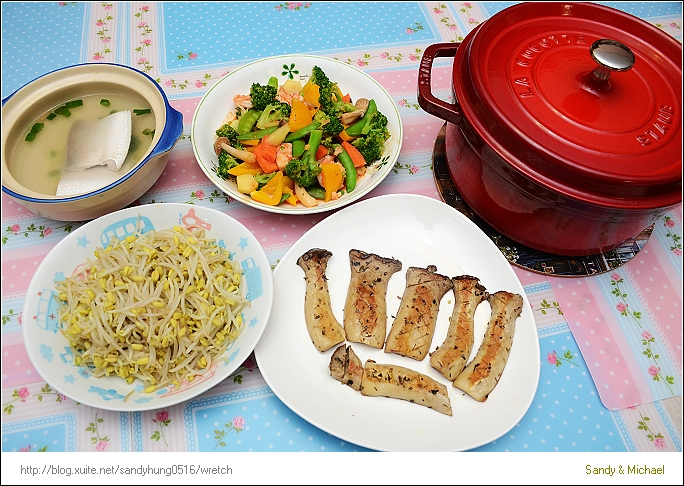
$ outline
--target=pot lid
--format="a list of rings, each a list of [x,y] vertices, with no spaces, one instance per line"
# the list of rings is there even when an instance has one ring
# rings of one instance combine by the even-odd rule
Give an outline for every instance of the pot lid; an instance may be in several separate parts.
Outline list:
[[[535,2],[518,4],[499,12],[470,33],[457,52],[454,71],[454,90],[465,117],[489,147],[529,176],[566,193],[581,193],[584,197],[651,198],[681,201],[682,146],[681,107],[682,77],[681,69],[682,47],[675,39],[640,19],[608,7],[586,3]]]

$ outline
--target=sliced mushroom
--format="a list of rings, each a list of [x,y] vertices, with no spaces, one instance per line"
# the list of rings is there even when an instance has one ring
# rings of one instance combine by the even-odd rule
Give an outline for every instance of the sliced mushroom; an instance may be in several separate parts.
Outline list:
[[[366,112],[369,105],[369,100],[365,98],[360,98],[356,101],[355,106],[358,110],[362,110],[364,114]]]
[[[219,137],[214,143],[214,150],[217,156],[220,155],[221,151],[223,150],[222,147],[223,144],[229,144],[229,142],[228,138],[224,137]]]
[[[363,116],[366,111],[358,109],[351,112],[345,113],[341,115],[340,120],[342,124],[347,125],[352,123]]]
[[[257,162],[256,155],[246,150],[240,150],[236,148],[231,146],[227,143],[223,143],[219,146],[233,157],[246,162],[255,163]]]

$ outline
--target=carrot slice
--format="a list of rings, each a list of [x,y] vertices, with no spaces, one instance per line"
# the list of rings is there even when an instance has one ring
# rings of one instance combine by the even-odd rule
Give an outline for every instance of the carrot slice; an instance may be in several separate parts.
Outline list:
[[[253,153],[255,154],[257,162],[265,174],[271,173],[277,171],[278,167],[274,160],[272,161],[264,157],[263,150],[267,144],[261,143],[256,146]]]
[[[347,141],[342,142],[342,146],[350,157],[355,167],[357,168],[365,166],[365,160],[362,154],[358,151],[359,150]]]
[[[261,151],[262,156],[266,159],[274,163],[276,159],[278,146],[273,146],[269,144],[262,142],[260,145],[262,146]]]
[[[316,152],[315,157],[317,160],[322,158],[323,157],[328,154],[328,148],[320,144]]]

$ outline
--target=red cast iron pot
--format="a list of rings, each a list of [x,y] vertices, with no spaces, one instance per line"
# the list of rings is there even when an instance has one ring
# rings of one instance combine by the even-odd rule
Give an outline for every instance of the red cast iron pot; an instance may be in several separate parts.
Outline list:
[[[638,18],[608,7],[586,3],[534,3],[517,4],[496,14],[469,33],[460,45],[451,43],[433,44],[424,51],[419,74],[418,99],[423,110],[446,121],[446,157],[453,182],[469,207],[502,234],[531,248],[559,255],[591,255],[611,249],[639,233],[682,201],[682,66],[682,46],[674,38]],[[431,93],[431,69],[436,57],[453,57],[453,104],[437,98]]]

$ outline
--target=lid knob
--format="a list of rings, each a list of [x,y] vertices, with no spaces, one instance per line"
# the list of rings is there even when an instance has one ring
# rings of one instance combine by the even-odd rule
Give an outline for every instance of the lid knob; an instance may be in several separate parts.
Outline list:
[[[590,50],[591,56],[598,65],[592,72],[593,78],[600,81],[607,81],[612,71],[620,72],[629,70],[634,65],[635,59],[634,55],[628,47],[617,41],[609,39],[601,39],[596,41],[591,45]]]

